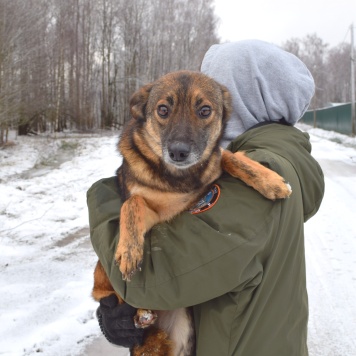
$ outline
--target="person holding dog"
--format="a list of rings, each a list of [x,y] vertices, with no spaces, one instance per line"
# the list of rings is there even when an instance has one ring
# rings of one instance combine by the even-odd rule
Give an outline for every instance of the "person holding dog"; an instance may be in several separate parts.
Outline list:
[[[103,333],[110,342],[130,348],[143,342],[143,331],[134,327],[133,318],[137,308],[169,310],[192,306],[194,316],[196,355],[283,356],[308,356],[307,341],[308,302],[307,297],[303,224],[318,211],[324,194],[324,180],[321,168],[311,155],[311,147],[308,135],[293,127],[305,112],[314,93],[314,81],[305,65],[296,57],[272,44],[255,40],[213,45],[206,54],[202,63],[201,71],[229,89],[232,97],[232,114],[221,144],[233,152],[245,151],[248,156],[276,171],[290,183],[293,192],[290,198],[285,200],[269,201],[240,181],[225,174],[217,182],[220,193],[212,207],[193,214],[184,212],[169,223],[160,224],[152,229],[145,240],[145,256],[141,272],[136,273],[131,282],[122,281],[119,270],[114,264],[115,247],[113,243],[117,234],[121,203],[115,177],[101,180],[93,185],[88,192],[88,203],[92,244],[104,268],[110,272],[110,282],[127,303],[119,305],[115,295],[103,298],[97,311]]]

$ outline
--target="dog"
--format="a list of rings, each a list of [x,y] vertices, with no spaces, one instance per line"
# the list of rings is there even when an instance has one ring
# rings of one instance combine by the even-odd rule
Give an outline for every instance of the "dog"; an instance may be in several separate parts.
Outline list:
[[[291,189],[281,176],[257,162],[250,159],[242,152],[233,153],[219,148],[219,142],[222,136],[231,111],[231,96],[226,88],[200,72],[181,71],[170,73],[153,82],[142,87],[130,98],[130,109],[132,117],[124,128],[118,144],[118,148],[124,161],[117,171],[121,197],[124,202],[121,208],[120,225],[120,238],[115,254],[115,260],[120,269],[124,280],[130,281],[135,272],[140,269],[143,254],[144,236],[155,224],[170,220],[177,215],[195,205],[211,185],[224,171],[241,180],[271,200],[286,198],[291,194]],[[143,345],[133,348],[132,355],[180,355],[187,356],[193,354],[194,346],[194,330],[190,311],[184,308],[172,311],[150,311],[139,309],[135,318],[136,327],[149,328]],[[94,274],[93,298],[98,300],[113,293],[117,294],[120,303],[124,302],[114,290],[100,262],[98,262]]]

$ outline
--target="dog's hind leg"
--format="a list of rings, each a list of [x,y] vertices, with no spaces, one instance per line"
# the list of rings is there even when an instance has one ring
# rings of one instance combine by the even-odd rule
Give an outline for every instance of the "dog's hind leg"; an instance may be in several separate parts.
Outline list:
[[[231,175],[241,180],[267,198],[271,200],[286,198],[292,193],[291,187],[280,175],[246,156],[244,152],[239,152],[233,153],[227,150],[223,150],[222,153],[222,162],[221,160],[222,169]]]
[[[92,293],[93,298],[97,301],[112,294],[116,294],[120,304],[124,303],[123,299],[121,297],[118,293],[116,293],[100,261],[98,261],[94,271],[94,284],[93,288]]]
[[[174,346],[172,342],[169,338],[166,332],[160,329],[152,327],[146,331],[147,332],[145,336],[143,345],[139,346],[135,346],[131,351],[130,356],[174,356]]]
[[[115,255],[115,261],[120,266],[120,270],[122,273],[123,279],[129,281],[136,270],[140,269],[143,256],[144,235],[148,231],[156,224],[160,221],[159,215],[149,207],[145,200],[141,196],[133,195],[122,205],[120,217],[120,237],[118,246]]]

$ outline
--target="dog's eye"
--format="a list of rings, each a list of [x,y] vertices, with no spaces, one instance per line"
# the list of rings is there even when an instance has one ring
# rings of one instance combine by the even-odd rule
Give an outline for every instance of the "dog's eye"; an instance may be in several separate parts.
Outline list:
[[[203,106],[199,111],[199,116],[202,118],[208,118],[210,116],[211,112],[211,108],[208,106]]]
[[[158,115],[162,118],[167,118],[168,116],[168,110],[167,106],[163,105],[160,105],[157,110]]]

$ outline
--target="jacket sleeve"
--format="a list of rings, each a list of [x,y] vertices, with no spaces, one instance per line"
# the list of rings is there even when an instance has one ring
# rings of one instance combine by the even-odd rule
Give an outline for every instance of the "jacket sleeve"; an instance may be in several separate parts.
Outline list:
[[[170,222],[157,225],[146,235],[142,271],[135,274],[131,282],[123,281],[119,270],[114,261],[114,253],[119,237],[119,219],[121,203],[116,185],[116,177],[102,180],[94,184],[87,193],[88,200],[91,240],[94,248],[106,271],[115,290],[130,304],[137,307],[156,309],[172,309],[194,305],[207,301],[233,290],[237,291],[244,288],[251,283],[255,285],[261,280],[263,272],[263,264],[258,255],[264,250],[273,226],[272,221],[278,219],[282,201],[269,201],[237,179],[225,175],[217,181],[221,191],[220,197],[212,209],[196,215],[185,211]]]

